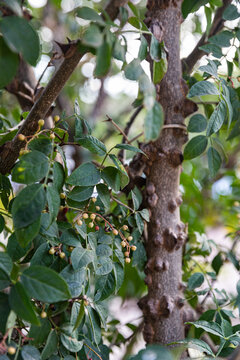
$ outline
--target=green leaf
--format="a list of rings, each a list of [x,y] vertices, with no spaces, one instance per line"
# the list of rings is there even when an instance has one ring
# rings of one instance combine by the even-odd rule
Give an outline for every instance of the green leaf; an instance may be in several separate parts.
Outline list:
[[[115,168],[111,166],[107,166],[109,167],[106,167],[102,170],[101,175],[102,178],[107,184],[111,188],[116,192],[118,192],[120,189],[120,175],[119,171]]]
[[[160,43],[159,42],[153,34],[151,38],[150,49],[150,55],[153,60],[158,61],[161,59],[162,51],[161,53],[162,44]]]
[[[132,360],[144,360],[148,359],[150,360],[151,358],[155,360],[161,359],[162,360],[174,360],[174,358],[170,351],[167,348],[160,345],[155,344],[153,345],[147,345],[146,349],[141,350],[138,354],[131,359]]]
[[[99,78],[106,76],[110,68],[111,64],[111,48],[108,42],[106,41],[104,41],[102,45],[97,49],[96,62],[96,67],[94,71],[95,76]]]
[[[160,83],[164,76],[167,71],[167,69],[168,63],[166,58],[161,58],[158,62],[154,61],[153,64],[153,83],[155,84]]]
[[[215,357],[213,352],[208,344],[202,340],[198,339],[187,339],[185,340],[176,342],[179,344],[187,344],[188,348],[192,348],[200,351],[203,352],[207,353],[207,354]]]
[[[207,22],[206,31],[205,31],[207,36],[208,36],[211,28],[212,22],[212,9],[206,6],[205,5],[204,9]]]
[[[145,137],[146,141],[155,140],[157,139],[160,133],[161,128],[163,124],[164,119],[164,115],[162,107],[156,100],[153,106],[149,111],[148,109],[144,122],[144,129]]]
[[[30,184],[41,180],[47,173],[49,165],[48,160],[48,158],[41,152],[35,150],[35,151],[29,153],[22,156],[20,160],[14,167],[12,173],[12,177],[13,181],[20,183],[26,184]]]
[[[140,41],[141,41],[139,50],[138,55],[138,59],[139,57],[140,61],[143,61],[146,57],[147,55],[148,43],[145,37],[141,34],[140,37]]]
[[[0,293],[0,331],[5,334],[6,330],[6,325],[10,311],[11,310],[9,305],[8,296],[8,295],[1,292]]]
[[[77,335],[76,331],[73,331],[73,326],[69,325],[66,325],[61,328],[62,331],[60,337],[61,341],[65,348],[71,352],[77,353],[81,349],[83,345],[83,341],[78,341],[77,339]]]
[[[209,42],[215,44],[220,47],[230,47],[231,45],[230,41],[234,36],[233,32],[227,31],[223,31],[213,36],[208,39]]]
[[[84,302],[82,299],[79,305],[79,309],[75,324],[74,323],[73,331],[79,327],[82,321],[85,314],[85,309]]]
[[[104,144],[101,141],[94,137],[90,135],[86,135],[81,137],[75,138],[75,140],[76,142],[83,147],[86,148],[93,153],[97,154],[101,156],[106,154],[106,148]]]
[[[88,186],[93,186],[97,184],[100,180],[100,172],[92,163],[88,162],[81,165],[76,169],[74,170],[67,180],[67,183],[71,185]]]
[[[88,7],[82,7],[77,9],[76,14],[79,17],[83,19],[88,20],[94,21],[100,24],[101,25],[105,25],[105,23],[101,16],[93,9]]]
[[[50,223],[49,225],[55,220],[58,214],[60,205],[60,198],[59,194],[55,188],[54,186],[49,186],[48,184],[47,190],[47,194],[46,192],[47,198],[48,208],[50,216]]]
[[[97,191],[100,198],[107,212],[109,210],[110,204],[110,194],[107,186],[103,184],[98,184],[97,187]]]
[[[213,60],[209,60],[208,58],[208,64],[200,67],[199,66],[199,70],[207,73],[208,74],[209,74],[215,77],[216,78],[218,78],[218,74],[217,73],[218,69],[216,64]]]
[[[115,280],[115,295],[121,287],[123,283],[124,279],[124,270],[122,266],[118,263],[114,263],[113,269]]]
[[[97,266],[96,270],[96,274],[99,275],[105,275],[111,272],[113,268],[113,265],[111,259],[108,257],[99,257]]]
[[[220,155],[216,149],[210,146],[207,152],[208,161],[208,165],[211,177],[214,177],[220,168],[221,166],[222,160]]]
[[[195,83],[191,88],[188,94],[188,97],[191,98],[196,96],[213,95],[218,95],[220,94],[218,90],[214,84],[207,81],[201,81],[196,83]]]
[[[57,192],[61,192],[64,183],[65,177],[65,173],[62,164],[61,164],[58,162],[54,162],[53,169],[53,186],[59,191]]]
[[[21,53],[25,61],[26,61],[33,66],[35,66],[37,62],[40,52],[40,45],[39,38],[37,33],[26,19],[15,16],[7,16],[2,18],[0,24],[0,29],[6,42],[11,50],[18,53],[19,52]]]
[[[125,62],[126,50],[126,46],[124,46],[122,45],[120,40],[116,39],[113,50],[113,56],[114,58],[119,60]]]
[[[190,132],[195,132],[197,133],[202,132],[206,129],[207,125],[207,121],[205,117],[204,116],[200,114],[195,114],[197,115],[193,115],[190,119],[187,129]]]
[[[204,277],[202,273],[196,272],[198,273],[195,273],[189,278],[188,283],[188,289],[191,290],[195,289],[195,288],[199,287],[203,284],[204,280]]]
[[[22,190],[20,192],[16,197],[13,202],[12,209],[13,221],[15,229],[17,229],[28,226],[38,219],[41,215],[41,213],[45,206],[46,197],[44,189],[42,184],[33,184],[26,187]]]
[[[35,138],[29,143],[28,148],[33,151],[35,150],[44,153],[45,155],[49,155],[52,149],[52,143],[50,139],[45,137],[41,137]]]
[[[58,337],[55,330],[51,330],[51,331],[48,336],[46,343],[42,351],[41,356],[42,360],[44,360],[49,359],[52,354],[56,351],[58,344]]]
[[[82,43],[86,45],[90,46],[94,48],[99,48],[103,43],[103,35],[101,31],[97,25],[93,24],[89,25],[91,26],[88,26],[82,38]]]
[[[98,314],[103,326],[104,326],[104,329],[107,330],[107,325],[108,309],[107,310],[106,306],[105,302],[97,302],[99,303],[95,303],[94,306]]]
[[[148,209],[144,209],[140,211],[139,212],[139,213],[144,220],[148,222],[150,221],[149,210]]]
[[[240,13],[238,11],[237,7],[235,5],[231,4],[224,10],[224,11],[222,16],[224,20],[234,20],[240,17]]]
[[[61,277],[65,280],[69,288],[71,295],[72,298],[77,297],[81,294],[83,289],[83,285],[86,279],[86,271],[84,268],[75,270],[73,268],[71,265],[67,265],[60,273]]]
[[[204,51],[205,52],[209,54],[210,53],[212,53],[213,56],[217,58],[221,58],[222,56],[222,51],[220,47],[218,45],[209,43],[210,44],[206,44],[199,47],[199,49]]]
[[[142,195],[141,193],[136,186],[135,187],[131,192],[132,200],[133,200],[134,210],[138,210],[139,207],[142,201]]]
[[[38,234],[39,232],[41,221],[41,217],[39,217],[39,218],[29,225],[28,226],[17,229],[15,229],[15,233],[17,240],[21,247],[25,248]]]
[[[142,234],[144,227],[144,223],[139,213],[135,213],[134,215],[137,225],[138,230],[140,233],[141,234]]]
[[[130,80],[138,80],[140,77],[144,72],[140,64],[140,59],[133,59],[129,64],[125,66],[124,71],[125,77]]]
[[[129,7],[134,15],[138,18],[140,18],[140,14],[138,9],[133,3],[129,1],[128,4]]]
[[[1,252],[0,253],[0,269],[4,271],[4,272],[10,276],[10,274],[12,270],[13,265],[12,261],[10,257],[7,253]]]
[[[94,298],[95,301],[100,301],[104,300],[114,293],[115,289],[115,280],[112,272],[109,273],[109,274],[98,277],[95,284],[95,293],[96,291]]]
[[[184,150],[184,158],[185,160],[189,160],[194,158],[198,156],[204,152],[206,148],[208,143],[208,139],[206,136],[200,135],[191,139],[187,144]]]
[[[40,325],[40,323],[34,311],[34,308],[22,284],[18,282],[13,286],[12,286],[9,297],[9,303],[11,308],[18,316],[24,320],[36,325]]]
[[[19,61],[18,55],[12,52],[8,47],[4,41],[4,40],[1,36],[0,39],[0,88],[4,87],[11,82],[17,72]]]
[[[4,229],[5,225],[5,221],[3,216],[1,214],[0,217],[0,234]]]
[[[127,144],[117,144],[115,147],[115,148],[127,150],[135,152],[137,152],[141,153],[145,155],[145,153],[140,149],[134,146]]]
[[[111,256],[112,254],[112,248],[110,247],[106,244],[101,244],[97,246],[96,251],[96,255],[99,256]]]
[[[71,297],[67,284],[59,274],[53,270],[45,267],[37,265],[34,265],[24,270],[21,276],[21,281],[29,295],[29,296],[34,298],[40,301],[51,303],[52,302],[58,302],[62,301],[67,300]]]
[[[218,275],[220,269],[224,263],[223,262],[222,257],[220,251],[214,258],[212,261],[212,265],[211,263],[213,269],[216,273]]]
[[[218,336],[222,338],[224,337],[222,330],[219,324],[215,322],[209,321],[200,320],[198,321],[192,322],[188,322],[185,324],[190,324],[195,326],[196,328],[200,328],[207,332]]]
[[[18,0],[1,0],[2,5],[3,4],[13,11],[16,15],[20,17],[21,15],[22,17],[22,9],[20,4]]]
[[[222,100],[217,106],[211,116],[208,124],[206,134],[207,136],[211,136],[214,133],[218,132],[222,126],[224,122],[227,113],[225,104]]]
[[[182,4],[182,12],[184,19],[188,16],[188,14],[196,11],[202,6],[208,3],[210,1],[208,0],[184,0]]]
[[[40,353],[36,347],[29,345],[25,345],[24,347],[23,345],[21,352],[21,356],[23,359],[24,360],[41,360],[41,356]]]
[[[80,202],[87,200],[90,198],[91,198],[94,188],[94,186],[88,186],[90,187],[84,186],[75,186],[72,191],[71,190],[67,197],[72,200]]]
[[[87,310],[91,327],[93,337],[94,341],[95,344],[99,344],[101,340],[101,329],[100,324],[99,317],[97,313],[94,309],[89,306],[87,306]]]
[[[30,245],[25,248],[24,248],[21,246],[19,244],[17,240],[16,235],[14,232],[9,238],[8,240],[7,247],[7,252],[10,256],[13,262],[17,261],[23,257],[27,252],[30,248]]]
[[[80,269],[87,266],[87,265],[93,261],[93,251],[82,248],[75,248],[72,253],[71,257],[72,263],[73,268],[76,270]]]

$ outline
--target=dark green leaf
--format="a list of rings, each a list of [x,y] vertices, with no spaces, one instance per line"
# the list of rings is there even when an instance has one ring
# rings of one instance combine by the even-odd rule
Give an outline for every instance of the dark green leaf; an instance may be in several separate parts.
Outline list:
[[[29,295],[30,296],[40,301],[51,303],[52,302],[57,302],[67,300],[71,297],[69,291],[67,284],[59,274],[53,270],[42,266],[37,265],[33,265],[22,272],[21,281]]]
[[[213,352],[208,344],[202,340],[198,339],[189,339],[181,341],[180,341],[177,343],[182,344],[187,344],[188,346],[188,348],[192,348],[208,354],[215,357]]]
[[[113,268],[113,265],[111,259],[108,257],[99,257],[97,266],[96,270],[96,274],[99,275],[105,275],[111,272]]]
[[[222,126],[224,122],[227,113],[225,104],[222,100],[217,106],[211,116],[208,124],[206,134],[207,136],[211,136],[214,133],[218,132]]]
[[[107,298],[114,293],[115,289],[115,280],[112,272],[109,273],[109,274],[98,277],[96,281],[95,288],[95,298],[94,296],[95,301],[101,301]]]
[[[208,3],[210,1],[208,0],[184,0],[182,4],[182,13],[184,18],[185,18],[189,15],[188,14],[196,11],[202,6]]]
[[[113,269],[115,280],[115,292],[116,294],[121,287],[123,283],[124,279],[124,270],[122,266],[118,263],[114,263]]]
[[[54,186],[48,186],[47,189],[47,200],[50,217],[50,223],[49,225],[55,220],[58,214],[60,205],[60,197],[58,192],[55,188]]]
[[[97,48],[101,46],[103,42],[103,35],[98,26],[94,24],[91,24],[86,30],[83,36],[82,40],[83,44],[90,46],[94,48]]]
[[[7,16],[3,18],[2,17],[0,25],[0,29],[6,42],[11,50],[15,52],[20,52],[23,56],[24,60],[25,60],[32,65],[35,66],[37,62],[39,56],[40,50],[40,45],[39,38],[36,31],[32,27],[29,22],[25,18],[21,18],[16,16]]]
[[[86,271],[84,268],[75,270],[73,268],[71,265],[67,265],[60,273],[61,277],[65,280],[69,288],[71,295],[72,298],[77,297],[81,294],[83,289],[83,285],[86,279]]]
[[[103,325],[106,331],[107,328],[107,325],[108,309],[107,310],[105,302],[97,302],[99,303],[95,303],[94,306],[98,314]]]
[[[138,230],[140,233],[141,234],[142,234],[144,227],[144,223],[139,213],[135,213],[134,215],[137,225]]]
[[[121,61],[125,62],[126,48],[127,47],[122,45],[120,40],[116,39],[113,50],[113,57]]]
[[[217,58],[221,58],[222,56],[222,51],[220,47],[218,45],[209,43],[210,44],[206,44],[199,47],[199,49],[204,51],[205,52],[209,54],[210,53],[212,53],[213,56]]]
[[[73,200],[81,202],[89,199],[90,198],[91,198],[94,188],[94,186],[88,186],[90,187],[84,186],[75,186],[72,191],[68,194],[68,198]]]
[[[97,191],[100,198],[107,212],[109,210],[110,204],[110,194],[107,186],[103,184],[98,184],[97,187]]]
[[[22,156],[20,160],[14,167],[12,173],[12,177],[13,181],[20,183],[26,184],[30,184],[41,180],[47,173],[49,165],[48,160],[48,158],[41,152],[35,150],[27,154]]]
[[[221,166],[222,160],[220,155],[216,149],[210,146],[207,152],[208,161],[208,165],[211,177],[214,177],[220,168]]]
[[[209,60],[208,58],[208,64],[203,66],[199,67],[199,71],[200,70],[215,77],[216,78],[218,78],[218,74],[217,73],[218,69],[216,64],[213,60]]]
[[[66,326],[63,326],[61,330],[62,330],[60,337],[61,341],[65,348],[71,352],[75,352],[76,353],[81,349],[83,345],[83,341],[78,341],[77,339],[77,335],[76,331],[73,331],[73,326],[69,325],[64,325]]]
[[[87,310],[89,318],[91,329],[94,341],[95,344],[99,344],[101,340],[101,329],[100,324],[99,317],[97,313],[94,309],[89,306],[87,306]]]
[[[120,175],[119,171],[115,168],[111,166],[107,166],[109,167],[106,167],[102,170],[101,175],[102,178],[107,184],[111,188],[116,192],[118,192],[120,189]]]
[[[204,152],[206,148],[208,143],[208,139],[206,136],[200,135],[191,139],[187,144],[184,150],[184,158],[185,160],[189,160],[194,158],[198,156]]]
[[[218,336],[222,338],[224,337],[222,330],[219,324],[215,322],[210,321],[198,320],[200,321],[190,322],[186,323],[189,324],[193,325],[197,328],[200,328],[207,332]]]
[[[41,360],[41,356],[40,353],[36,347],[30,345],[26,345],[24,346],[23,346],[21,351],[21,355],[23,359],[24,360]]]
[[[195,289],[195,288],[199,287],[203,284],[204,280],[204,277],[202,273],[195,273],[189,278],[188,283],[188,289],[191,290]]]
[[[85,309],[84,311],[85,305],[84,307],[84,302],[82,299],[80,304],[77,305],[79,305],[79,309],[78,313],[74,326],[73,331],[79,327],[82,321],[85,314]]]
[[[139,212],[141,216],[145,221],[149,222],[150,219],[149,214],[149,210],[148,209],[144,209],[140,211]]]
[[[12,310],[21,318],[31,323],[36,325],[40,325],[40,323],[34,311],[33,305],[32,304],[22,284],[18,282],[13,286],[12,286],[9,297],[9,303]]]
[[[138,80],[140,77],[144,72],[140,64],[140,60],[138,59],[133,59],[129,64],[125,66],[124,71],[125,77],[130,80]]]
[[[18,243],[19,241],[20,246],[24,248],[38,235],[40,227],[41,220],[40,216],[39,218],[29,225],[28,226],[17,229],[15,229],[15,233]]]
[[[212,266],[213,270],[217,273],[215,274],[218,274],[221,267],[222,267],[223,263],[222,257],[220,251],[214,258],[212,261]]]
[[[106,148],[104,144],[101,141],[94,137],[90,135],[84,135],[86,136],[75,138],[78,144],[86,148],[93,153],[97,154],[101,156],[106,154]]]
[[[53,169],[53,186],[59,191],[57,192],[61,192],[63,184],[64,184],[65,174],[62,164],[61,164],[58,162],[54,162]]]
[[[238,11],[237,7],[235,5],[231,4],[224,10],[223,15],[223,19],[226,20],[234,20],[240,17],[240,13]]]
[[[24,248],[21,246],[19,244],[16,237],[15,233],[14,233],[9,237],[7,247],[7,252],[10,256],[14,262],[17,261],[23,257],[27,252],[30,248],[30,245],[25,248]]]
[[[160,345],[155,344],[153,345],[148,345],[146,349],[141,350],[137,355],[130,359],[133,360],[140,360],[151,359],[151,358],[155,360],[161,359],[162,360],[174,360],[174,358],[171,353],[168,349]]]
[[[162,58],[158,61],[156,62],[155,60],[153,63],[153,83],[155,84],[160,83],[164,76],[167,71],[167,69],[168,63],[166,57]]]
[[[164,119],[164,115],[162,107],[156,100],[153,106],[149,111],[148,109],[144,122],[144,130],[146,141],[154,140],[158,138]]]
[[[52,149],[52,143],[50,139],[45,137],[37,137],[39,138],[35,138],[29,143],[28,148],[33,151],[35,150],[44,153],[45,155],[49,155]]]
[[[145,153],[140,149],[134,146],[127,144],[117,144],[115,147],[115,148],[127,150],[135,152],[137,152],[141,153],[145,155]]]
[[[72,263],[73,268],[76,270],[80,269],[87,266],[87,265],[93,261],[93,251],[82,248],[75,248],[72,253],[71,257]]]
[[[58,337],[55,330],[51,330],[51,331],[48,336],[46,343],[41,354],[41,356],[42,360],[46,360],[47,359],[56,351],[58,344]]]
[[[161,50],[162,46],[153,34],[151,38],[150,49],[150,55],[153,60],[158,61],[161,59]]]
[[[140,37],[140,41],[141,41],[139,50],[138,55],[138,59],[139,57],[140,61],[142,61],[146,58],[147,54],[147,52],[148,44],[146,39],[141,33]]]
[[[111,64],[111,48],[108,42],[104,41],[102,45],[97,49],[96,66],[94,73],[96,77],[100,78],[106,76],[110,68]]]
[[[18,68],[19,60],[18,55],[12,52],[5,43],[2,37],[0,37],[0,88],[2,88],[9,84],[14,77],[16,73]]]
[[[137,187],[135,187],[131,192],[132,199],[134,207],[134,210],[138,210],[139,207],[142,201],[142,195],[140,191],[139,191]]]
[[[10,311],[11,310],[9,304],[8,299],[8,295],[1,292],[0,293],[0,329],[1,333],[5,333],[6,329],[6,325]]]
[[[220,94],[218,90],[214,84],[207,81],[201,81],[196,83],[195,83],[191,88],[188,94],[188,97],[191,98],[196,96],[213,95],[218,95]]]
[[[43,185],[41,184],[33,184],[24,188],[16,197],[13,203],[12,208],[13,221],[15,229],[17,229],[28,226],[37,220],[41,215],[41,213],[45,206],[46,197]]]
[[[92,163],[88,162],[81,165],[76,169],[74,170],[67,180],[67,183],[71,185],[88,186],[93,186],[97,184],[100,180],[100,172]]]
[[[10,274],[12,270],[13,265],[12,261],[10,257],[7,253],[1,252],[0,253],[0,269],[4,271],[4,272],[10,276]]]
[[[207,126],[207,122],[206,118],[203,115],[199,114],[195,114],[197,115],[193,115],[190,119],[187,129],[190,132],[197,132],[197,133],[201,132],[205,130]]]
[[[1,0],[2,5],[3,4],[12,10],[17,16],[21,17],[22,15],[22,9],[20,4],[18,0]]]
[[[101,25],[105,25],[105,23],[102,18],[94,9],[87,7],[83,6],[85,7],[78,8],[76,12],[77,16],[83,19],[88,20],[94,21],[100,24]]]
[[[220,47],[228,47],[232,44],[230,44],[230,40],[233,38],[234,34],[232,32],[228,31],[223,31],[213,36],[208,39],[209,42],[215,44]]]

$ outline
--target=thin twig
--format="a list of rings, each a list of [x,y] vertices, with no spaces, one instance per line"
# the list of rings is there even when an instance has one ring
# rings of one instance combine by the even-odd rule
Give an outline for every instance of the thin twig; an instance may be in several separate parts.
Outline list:
[[[130,142],[127,136],[123,130],[114,122],[112,118],[110,118],[107,114],[107,120],[103,120],[106,122],[108,122],[108,121],[112,123],[116,128],[123,136],[128,144],[130,143]]]
[[[133,209],[127,205],[123,203],[122,202],[111,195],[111,199],[118,203],[118,204],[123,206],[130,210],[130,211],[134,213],[135,212],[134,209]]]
[[[102,360],[102,358],[98,353],[85,343],[83,344],[90,349],[98,358]]]
[[[136,140],[144,134],[143,130],[141,133],[137,135],[133,138],[130,140],[130,144]]]

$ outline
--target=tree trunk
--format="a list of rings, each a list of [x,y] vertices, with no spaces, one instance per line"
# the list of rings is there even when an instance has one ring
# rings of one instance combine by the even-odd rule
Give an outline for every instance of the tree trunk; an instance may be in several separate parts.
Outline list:
[[[155,143],[151,144],[153,156],[148,160],[146,194],[146,200],[149,207],[151,217],[148,227],[148,238],[146,242],[146,248],[148,261],[145,269],[146,277],[145,281],[148,286],[148,293],[139,303],[144,315],[145,324],[144,331],[144,337],[147,343],[159,343],[164,344],[179,340],[184,338],[184,327],[181,308],[182,304],[180,291],[182,260],[182,247],[187,237],[184,224],[180,220],[179,207],[181,203],[181,197],[179,193],[179,183],[181,168],[181,164],[183,160],[182,147],[187,140],[187,135],[184,123],[184,116],[197,110],[195,104],[185,98],[187,90],[182,75],[180,56],[179,50],[180,42],[179,38],[181,21],[181,0],[149,0],[147,6],[146,23],[158,39],[163,40],[168,52],[168,70],[162,81],[157,87],[158,98],[164,110],[165,116],[165,122],[159,138]]]

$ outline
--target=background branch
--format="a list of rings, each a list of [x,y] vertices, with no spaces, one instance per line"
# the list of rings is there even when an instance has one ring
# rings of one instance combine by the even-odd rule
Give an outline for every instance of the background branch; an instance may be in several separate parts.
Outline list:
[[[192,71],[194,66],[200,58],[206,54],[203,50],[199,49],[199,48],[207,43],[207,35],[205,32],[193,50],[188,56],[187,58],[182,59],[182,65],[183,73],[190,74]],[[223,0],[223,6],[217,9],[216,13],[213,20],[211,28],[209,33],[209,37],[213,36],[220,32],[223,29],[224,25],[224,20],[222,17],[224,11],[229,4],[231,4],[232,0]]]

